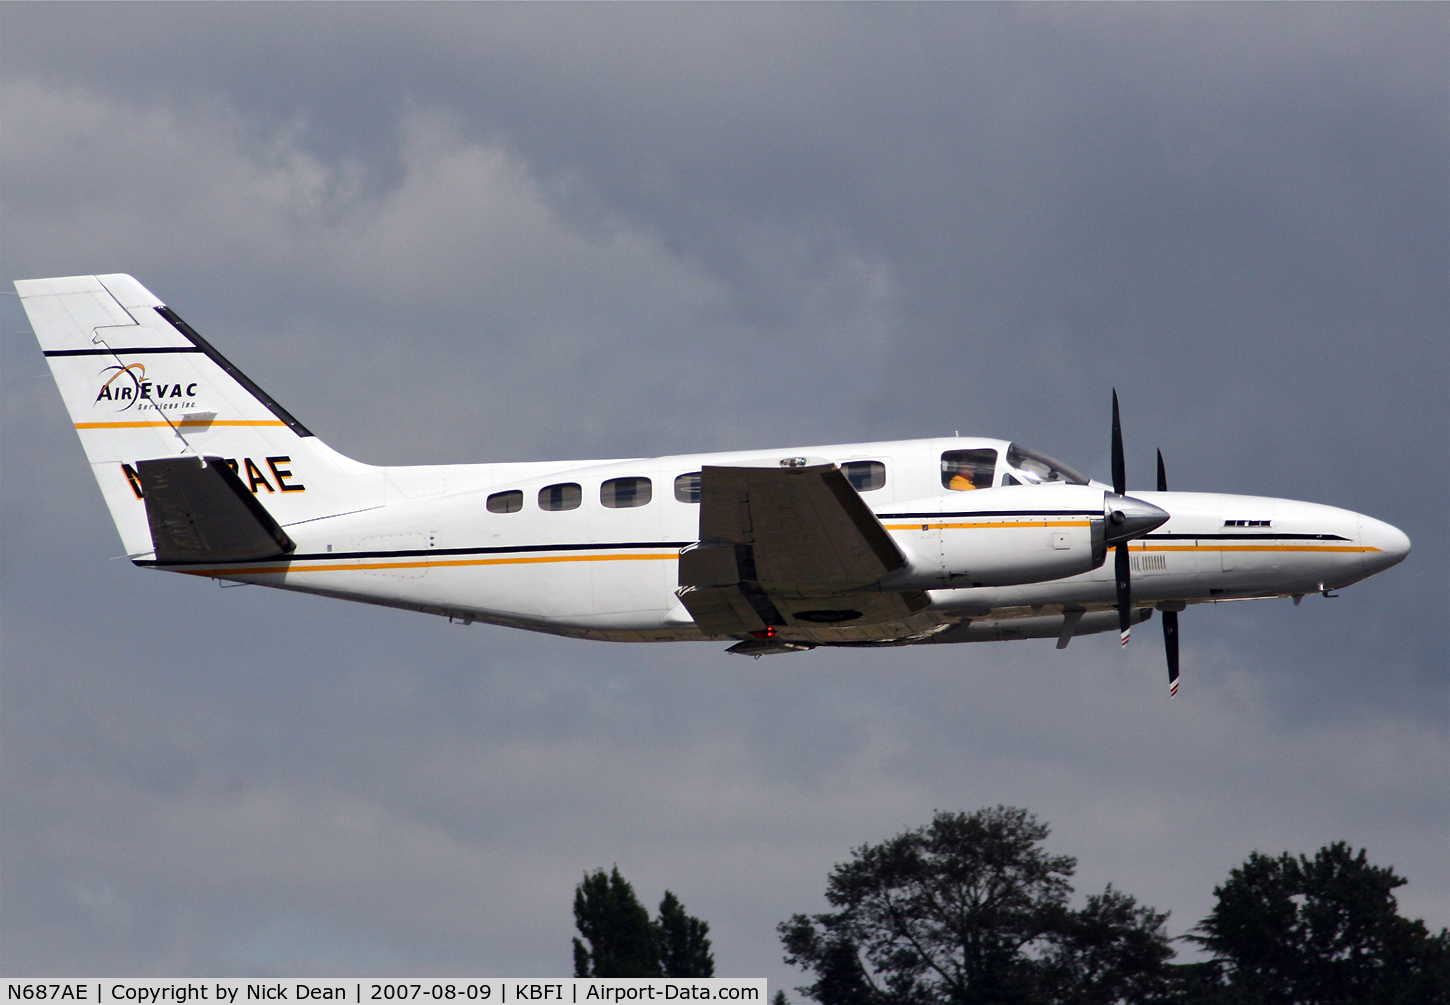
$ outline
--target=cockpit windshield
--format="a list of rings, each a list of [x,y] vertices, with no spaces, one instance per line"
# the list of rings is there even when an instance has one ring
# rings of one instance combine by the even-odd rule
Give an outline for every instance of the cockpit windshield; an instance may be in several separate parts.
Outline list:
[[[1011,443],[1006,454],[1006,463],[1009,469],[1003,476],[1003,485],[1021,484],[1028,485],[1054,483],[1088,485],[1088,478],[1064,464],[1042,454]]]

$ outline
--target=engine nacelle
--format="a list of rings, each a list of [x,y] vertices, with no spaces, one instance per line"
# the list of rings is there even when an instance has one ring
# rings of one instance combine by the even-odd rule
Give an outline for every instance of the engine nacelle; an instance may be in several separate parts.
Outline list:
[[[893,506],[879,517],[912,559],[912,579],[931,582],[938,588],[1018,585],[1053,580],[1085,573],[1103,564],[1106,555],[1105,492],[1101,488],[1064,484],[1018,486],[958,492]]]

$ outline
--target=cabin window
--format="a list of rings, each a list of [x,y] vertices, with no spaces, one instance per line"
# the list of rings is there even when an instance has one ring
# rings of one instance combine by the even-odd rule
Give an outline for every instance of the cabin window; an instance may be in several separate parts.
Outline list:
[[[486,505],[489,512],[502,514],[518,512],[523,508],[523,493],[519,490],[511,490],[492,494],[488,496]]]
[[[608,480],[602,483],[600,491],[601,503],[608,508],[632,508],[645,505],[652,500],[652,486],[650,478],[638,477],[626,477]]]
[[[541,509],[548,511],[563,511],[577,509],[582,503],[582,493],[581,486],[577,483],[561,483],[544,487],[539,493],[539,505]]]
[[[997,459],[997,450],[988,448],[944,452],[941,457],[941,478],[943,487],[957,491],[965,491],[992,487]]]
[[[842,464],[841,469],[850,484],[859,492],[878,490],[885,486],[886,470],[884,463],[877,461],[854,461]]]
[[[678,502],[697,504],[700,502],[700,490],[701,472],[697,471],[679,475],[674,481],[674,495]]]
[[[1008,449],[1006,457],[1007,465],[1014,469],[1022,484],[1062,483],[1080,485],[1088,484],[1087,477],[1056,460],[1034,451],[1012,444]]]

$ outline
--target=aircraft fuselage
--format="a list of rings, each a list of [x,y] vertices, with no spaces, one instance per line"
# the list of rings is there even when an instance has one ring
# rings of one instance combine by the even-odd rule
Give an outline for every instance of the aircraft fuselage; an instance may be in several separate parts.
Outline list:
[[[1093,540],[1094,520],[1101,524],[1107,487],[1096,483],[1005,486],[1007,441],[951,438],[603,461],[384,468],[384,504],[358,513],[288,524],[285,495],[257,488],[298,546],[285,559],[183,566],[140,560],[162,568],[567,635],[624,641],[664,641],[712,638],[697,629],[677,597],[679,553],[699,538],[699,504],[676,498],[675,481],[710,465],[777,466],[782,459],[801,457],[848,464],[875,461],[884,469],[884,485],[860,493],[909,562],[881,588],[924,590],[941,627],[912,641],[961,641],[1061,635],[1065,617],[1078,613],[1075,635],[1115,627],[1113,566]],[[1209,493],[1133,491],[1132,495],[1169,513],[1167,523],[1130,543],[1134,607],[1145,609],[1241,599],[1298,596],[1341,588],[1397,563],[1409,547],[1403,533],[1380,521],[1331,506],[1282,499]],[[940,484],[944,453],[995,450],[999,467],[991,487],[957,492]],[[648,480],[650,500],[634,507],[605,506],[600,489],[616,479]],[[545,509],[550,485],[578,485],[577,504],[567,509]],[[516,492],[514,512],[490,512],[488,499]],[[307,483],[306,465],[292,459],[291,481]]]

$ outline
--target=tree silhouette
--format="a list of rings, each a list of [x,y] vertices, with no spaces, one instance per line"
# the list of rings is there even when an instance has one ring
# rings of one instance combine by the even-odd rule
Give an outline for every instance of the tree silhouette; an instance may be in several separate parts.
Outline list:
[[[1167,915],[1137,904],[1134,898],[1109,886],[1102,894],[1089,896],[1083,910],[1065,912],[1049,940],[1049,947],[1042,959],[1042,978],[1039,985],[1045,1001],[1090,1005],[1111,1005],[1118,1002],[1149,1002],[1164,992],[1165,964],[1174,955],[1163,932]]]
[[[576,937],[572,940],[576,977],[662,977],[655,940],[655,931],[646,910],[639,902],[632,887],[620,874],[616,865],[607,876],[602,869],[592,874],[587,873],[575,891],[574,910],[576,927],[589,946]]]
[[[971,813],[937,813],[930,825],[853,851],[853,860],[832,869],[825,894],[836,912],[809,917],[798,914],[779,926],[787,961],[813,972],[816,982],[799,990],[824,1005],[1007,1005],[1011,1003],[1096,1003],[1138,1002],[1162,989],[1169,950],[1162,915],[1109,888],[1079,913],[1067,909],[1074,859],[1048,854],[1042,846],[1050,831],[1025,810],[1000,806]]]
[[[667,890],[659,906],[659,913],[654,926],[660,968],[664,977],[711,977],[714,973],[714,964],[708,932],[708,924],[686,913],[682,904],[674,894]]]
[[[1450,1002],[1450,933],[1430,934],[1422,921],[1401,917],[1393,891],[1407,882],[1390,868],[1371,865],[1363,848],[1355,855],[1345,842],[1336,842],[1320,849],[1312,859],[1287,853],[1272,858],[1255,852],[1214,891],[1218,902],[1192,938],[1213,953],[1236,1000],[1273,1005],[1425,1005]]]
[[[652,921],[628,881],[621,876],[616,865],[608,875],[602,869],[586,875],[576,888],[574,903],[575,924],[581,936],[573,939],[575,977],[709,977],[715,974],[707,923],[686,913],[684,906],[672,892],[666,890],[656,919]]]

